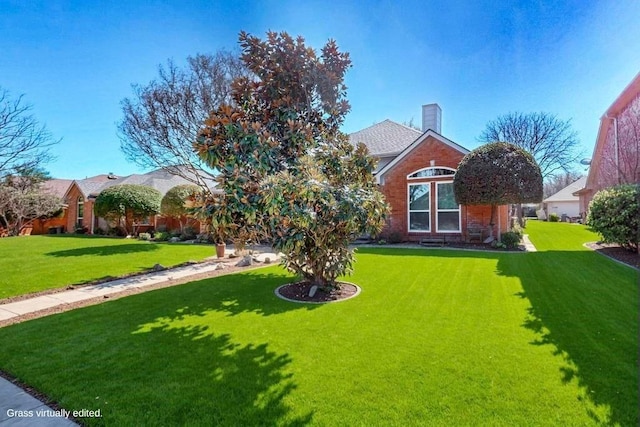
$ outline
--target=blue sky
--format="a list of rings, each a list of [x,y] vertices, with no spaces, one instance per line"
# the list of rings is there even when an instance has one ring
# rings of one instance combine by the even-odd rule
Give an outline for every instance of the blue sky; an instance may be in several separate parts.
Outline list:
[[[120,150],[115,124],[122,119],[120,100],[132,94],[131,83],[145,84],[157,76],[157,66],[170,58],[183,65],[187,56],[237,47],[237,34],[241,29],[262,37],[267,30],[286,31],[293,35],[302,35],[317,50],[330,38],[335,39],[342,50],[350,53],[354,65],[347,75],[348,95],[352,108],[343,130],[353,132],[388,118],[401,123],[412,119],[419,125],[421,104],[436,102],[442,107],[442,134],[471,150],[480,144],[475,140],[490,119],[512,111],[546,111],[570,120],[579,134],[585,157],[591,157],[600,117],[640,69],[640,2],[636,0],[516,1],[363,1],[357,2],[251,1],[14,1],[0,0],[0,85],[14,95],[25,94],[25,100],[34,106],[33,113],[62,142],[53,149],[58,159],[47,167],[54,177],[78,179],[110,171],[121,175],[144,172],[125,160]]]

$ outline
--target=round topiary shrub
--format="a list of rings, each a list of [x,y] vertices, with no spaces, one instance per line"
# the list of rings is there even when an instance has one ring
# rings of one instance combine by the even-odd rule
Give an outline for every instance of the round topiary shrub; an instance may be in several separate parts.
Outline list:
[[[590,204],[587,225],[602,236],[604,242],[617,244],[632,251],[637,251],[638,247],[640,224],[640,184],[626,184],[605,189],[597,192]]]

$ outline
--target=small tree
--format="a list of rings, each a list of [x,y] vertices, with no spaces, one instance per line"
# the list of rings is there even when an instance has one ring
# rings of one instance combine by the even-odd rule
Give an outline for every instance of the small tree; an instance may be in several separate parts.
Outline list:
[[[123,225],[128,234],[129,229],[129,225],[146,217],[157,214],[160,210],[161,195],[159,191],[147,186],[127,184],[113,186],[102,191],[96,199],[94,207],[96,215],[103,217],[114,222],[118,225]]]
[[[0,185],[0,223],[5,225],[11,235],[18,235],[23,227],[30,225],[34,220],[53,216],[61,212],[63,203],[61,199],[42,190],[41,184],[49,178],[49,173],[40,168],[26,165],[13,168],[18,174],[6,176]]]
[[[617,244],[631,251],[638,251],[640,227],[640,184],[627,184],[605,189],[596,193],[590,204],[587,219],[587,225],[600,234],[604,242]]]
[[[201,187],[194,185],[185,184],[176,186],[169,190],[161,200],[160,209],[160,213],[168,217],[174,218],[178,220],[181,228],[181,232],[184,232],[184,228],[188,222],[188,215],[190,214],[190,210],[188,201],[202,192]]]
[[[493,238],[495,215],[497,206],[512,203],[537,203],[542,200],[543,188],[541,171],[532,155],[512,144],[499,142],[484,145],[467,154],[460,163],[454,178],[454,192],[457,203],[465,205],[491,205],[490,230],[490,237]]]
[[[291,271],[301,276],[312,284],[325,288],[335,287],[337,278],[352,271],[353,254],[348,244],[364,233],[375,235],[381,231],[388,211],[383,195],[378,191],[372,173],[376,162],[367,154],[365,146],[361,145],[356,149],[345,141],[336,145],[322,144],[310,155],[304,156],[293,170],[282,171],[266,179],[263,187],[265,209],[270,217],[270,229],[274,239],[274,248],[286,254],[284,265]]]

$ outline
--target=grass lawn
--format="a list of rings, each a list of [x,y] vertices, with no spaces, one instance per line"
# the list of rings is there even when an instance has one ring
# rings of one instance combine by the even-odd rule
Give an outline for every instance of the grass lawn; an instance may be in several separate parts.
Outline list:
[[[0,240],[0,299],[75,284],[142,271],[150,268],[157,263],[167,266],[171,266],[191,260],[201,260],[214,254],[215,250],[211,246],[164,244],[158,244],[130,239],[120,239],[89,236],[67,235],[56,236],[40,235],[4,238]]]
[[[638,273],[581,247],[582,242],[598,238],[579,225],[531,222],[527,230],[540,252],[527,254],[466,252],[442,250],[362,249],[357,257],[356,274],[350,279],[364,289],[357,298],[329,305],[302,305],[279,300],[273,295],[274,288],[292,279],[277,266],[145,293],[0,329],[0,368],[46,394],[69,410],[100,409],[103,417],[83,420],[90,425],[435,425],[638,425]]]

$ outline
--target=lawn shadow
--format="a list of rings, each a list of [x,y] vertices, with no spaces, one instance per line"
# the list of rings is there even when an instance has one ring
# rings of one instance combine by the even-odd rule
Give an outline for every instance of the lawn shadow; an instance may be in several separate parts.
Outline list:
[[[530,307],[522,326],[534,332],[537,338],[530,343],[535,346],[552,345],[554,355],[564,358],[565,363],[558,372],[563,383],[575,381],[586,394],[578,399],[586,399],[599,408],[597,413],[593,410],[588,414],[598,423],[617,425],[638,425],[638,304],[638,272],[589,250],[519,253],[441,250],[368,248],[359,253],[401,256],[422,256],[432,258],[482,258],[496,261],[496,274],[519,279],[523,290],[514,296],[530,301]]]
[[[216,335],[198,325],[175,327],[167,325],[135,330],[131,340],[134,354],[139,344],[139,351],[147,352],[152,347],[155,354],[145,355],[145,360],[138,360],[139,367],[123,366],[126,370],[148,372],[148,381],[142,381],[142,386],[171,392],[158,394],[151,391],[137,390],[141,398],[149,395],[156,396],[158,400],[146,403],[158,409],[151,421],[166,425],[199,424],[216,425],[276,425],[301,426],[310,423],[313,416],[312,412],[292,417],[285,399],[297,387],[288,368],[292,360],[288,354],[271,351],[268,344],[240,344],[234,342],[229,334]],[[165,359],[166,355],[161,353],[168,348],[172,348],[171,361]],[[162,362],[162,367],[153,365],[149,366],[149,359]],[[131,413],[127,420],[142,419]],[[151,347],[149,343],[159,343]]]
[[[588,412],[597,423],[616,425],[639,425],[638,399],[638,273],[629,267],[623,266],[590,251],[547,251],[527,254],[527,265],[520,267],[505,257],[498,261],[498,274],[518,277],[524,290],[516,295],[529,301],[528,317],[522,326],[535,332],[538,337],[532,344],[537,346],[552,345],[555,349],[553,354],[562,356],[567,363],[561,369],[561,379],[565,384],[575,379],[586,395],[580,397],[588,399],[603,410]],[[533,275],[526,269],[536,269],[537,273]]]
[[[297,280],[278,265],[264,269],[260,269],[195,281],[182,285],[148,292],[143,295],[126,298],[136,304],[138,299],[144,300],[145,310],[152,318],[165,320],[169,322],[181,321],[190,316],[196,316],[203,317],[215,311],[230,316],[234,316],[246,313],[252,313],[264,316],[275,315],[295,310],[309,311],[320,309],[323,305],[315,304],[303,304],[286,301],[276,296],[274,290],[281,285]],[[150,306],[157,307],[158,310],[148,310]]]
[[[88,256],[105,256],[127,254],[145,252],[150,252],[158,250],[158,246],[149,244],[123,244],[121,245],[110,245],[91,247],[85,247],[73,249],[48,252],[44,255],[55,257],[69,257]]]

